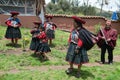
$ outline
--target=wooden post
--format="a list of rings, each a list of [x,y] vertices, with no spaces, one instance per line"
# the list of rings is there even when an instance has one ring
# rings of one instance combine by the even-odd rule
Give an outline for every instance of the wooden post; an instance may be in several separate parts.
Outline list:
[[[27,14],[27,0],[25,0],[25,6],[24,4],[25,14]]]
[[[35,12],[33,12],[35,16],[36,14],[36,0],[35,1],[33,7],[33,11]]]

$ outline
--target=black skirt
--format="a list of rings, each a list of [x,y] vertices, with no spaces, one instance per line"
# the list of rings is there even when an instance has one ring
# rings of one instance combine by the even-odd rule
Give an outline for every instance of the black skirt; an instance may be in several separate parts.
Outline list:
[[[21,32],[18,26],[17,28],[11,27],[7,27],[6,34],[5,33],[5,38],[12,39],[16,38],[20,39],[21,37]]]
[[[54,30],[48,29],[46,33],[48,39],[54,39],[55,37],[55,31]]]
[[[32,50],[36,50],[37,46],[39,45],[39,41],[41,41],[37,38],[32,38],[30,46],[31,51]]]
[[[44,43],[39,43],[39,44],[36,49],[36,52],[40,52],[44,53],[51,52],[51,50],[47,42],[42,42]]]
[[[75,49],[77,45],[73,43],[70,43],[66,57],[66,61],[67,61],[74,64],[79,65],[83,63],[87,63],[89,61],[86,49],[85,48],[81,48],[79,51],[79,53],[75,53]]]

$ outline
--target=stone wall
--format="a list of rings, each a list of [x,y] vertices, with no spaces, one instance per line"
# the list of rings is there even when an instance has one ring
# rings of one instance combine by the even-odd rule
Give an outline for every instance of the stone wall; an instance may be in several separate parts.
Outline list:
[[[70,31],[72,29],[73,25],[73,19],[69,16],[57,15],[53,15],[53,21],[58,27],[58,28],[63,30]],[[89,30],[93,32],[95,31],[95,25],[100,24],[103,26],[105,25],[106,19],[107,18],[102,17],[91,16],[87,17],[79,17],[86,21],[86,24],[84,25],[83,26]],[[32,28],[34,26],[33,21],[39,20],[39,18],[35,16],[18,16],[21,21],[22,25],[23,26],[28,28]],[[5,20],[11,15],[4,15],[0,14],[0,25],[6,26],[5,24]],[[120,33],[120,22],[116,21],[112,21],[112,27],[118,30],[118,33]]]

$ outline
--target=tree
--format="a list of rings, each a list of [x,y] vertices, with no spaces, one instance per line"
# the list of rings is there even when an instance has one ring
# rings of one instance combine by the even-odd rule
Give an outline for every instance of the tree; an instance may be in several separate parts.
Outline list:
[[[63,11],[69,11],[71,6],[70,5],[68,1],[66,0],[59,0],[58,5],[61,9],[62,8]]]
[[[52,4],[53,2],[54,4],[59,2],[59,0],[51,0]]]
[[[72,7],[78,7],[80,3],[80,0],[68,0],[69,4],[71,4]]]
[[[100,5],[101,7],[100,14],[102,14],[103,8],[104,5],[108,5],[108,0],[97,0],[97,1]]]
[[[89,1],[90,0],[84,0],[83,2],[84,6],[89,6],[89,3],[88,5]]]
[[[56,3],[58,4],[56,4],[52,2],[51,1],[48,5],[47,3],[46,10],[47,13],[56,14],[68,14],[79,15],[77,14],[84,15],[95,15],[96,13],[96,12],[95,8],[88,4],[89,2],[89,0],[87,0],[85,3],[87,4],[82,6],[78,5],[80,4],[80,1],[78,0],[57,0],[60,1]]]
[[[80,8],[81,12],[85,15],[96,15],[96,11],[94,6],[93,8],[90,4],[89,6],[85,5],[86,6],[81,6]]]
[[[120,22],[120,0],[118,0],[114,3],[116,3],[118,9],[117,14]]]

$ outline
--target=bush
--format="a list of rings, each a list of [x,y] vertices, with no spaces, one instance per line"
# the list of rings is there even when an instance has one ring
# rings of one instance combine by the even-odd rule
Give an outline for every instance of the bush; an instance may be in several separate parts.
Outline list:
[[[95,27],[95,34],[96,34],[100,31],[100,27],[101,27],[100,23],[98,24],[96,24]]]

